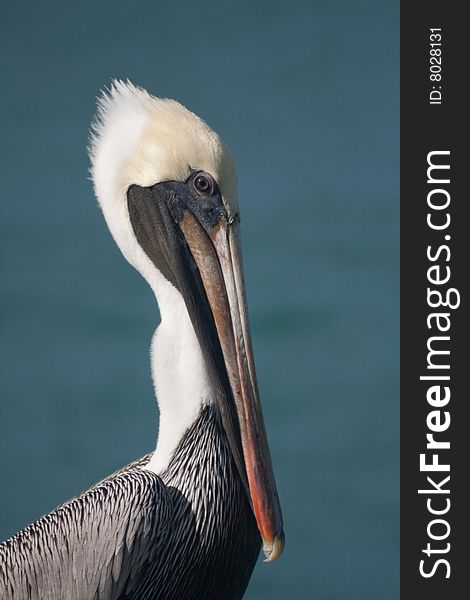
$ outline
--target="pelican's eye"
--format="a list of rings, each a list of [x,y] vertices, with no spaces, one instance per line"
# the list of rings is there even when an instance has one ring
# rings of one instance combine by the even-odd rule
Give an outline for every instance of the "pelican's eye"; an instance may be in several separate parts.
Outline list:
[[[193,185],[198,195],[203,196],[212,196],[217,190],[217,185],[213,178],[210,174],[203,172],[198,172],[193,179]]]

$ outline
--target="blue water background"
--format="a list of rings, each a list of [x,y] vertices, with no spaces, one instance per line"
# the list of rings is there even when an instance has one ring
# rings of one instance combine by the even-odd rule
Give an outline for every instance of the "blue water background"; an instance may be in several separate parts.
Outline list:
[[[128,77],[158,95],[175,97],[202,116],[227,140],[237,161],[248,296],[259,379],[275,469],[284,510],[287,544],[284,556],[275,565],[258,564],[246,597],[252,600],[398,598],[398,291],[398,153],[399,131],[398,80],[398,1],[185,2],[61,2],[4,2],[1,17],[1,229],[0,538],[4,538],[116,468],[153,449],[158,419],[149,374],[148,346],[159,316],[147,284],[123,261],[106,228],[88,180],[87,137],[97,92],[114,77]]]

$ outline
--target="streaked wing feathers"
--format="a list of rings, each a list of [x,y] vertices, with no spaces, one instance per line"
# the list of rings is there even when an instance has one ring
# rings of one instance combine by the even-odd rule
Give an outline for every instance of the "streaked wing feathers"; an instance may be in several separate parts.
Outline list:
[[[171,517],[171,504],[165,486],[155,474],[139,467],[147,462],[149,457],[140,460],[119,471],[43,517],[0,545],[0,599],[5,600],[55,599],[80,600],[88,599],[112,600],[131,593],[137,581],[140,569],[150,562],[158,559],[159,543],[167,528]]]

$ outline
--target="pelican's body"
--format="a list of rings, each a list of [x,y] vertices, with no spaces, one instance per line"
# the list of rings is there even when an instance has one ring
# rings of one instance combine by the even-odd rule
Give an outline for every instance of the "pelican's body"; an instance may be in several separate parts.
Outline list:
[[[138,600],[165,599],[183,600],[241,598],[247,585],[260,549],[261,542],[255,520],[225,439],[214,414],[207,408],[188,433],[165,473],[160,477],[142,467],[150,457],[146,457],[105,480],[31,525],[0,546],[0,562],[2,569],[0,580],[0,599],[17,598],[84,600],[90,598],[122,598]]]
[[[282,523],[257,394],[246,313],[237,234],[236,182],[230,155],[220,139],[205,123],[174,101],[159,100],[129,84],[117,83],[103,99],[92,150],[93,176],[97,195],[109,227],[124,256],[146,277],[158,300],[162,321],[152,341],[152,369],[160,413],[160,427],[156,451],[114,474],[26,528],[0,545],[0,599],[162,599],[236,600],[243,597],[263,540],[263,549],[269,561],[282,551]]]

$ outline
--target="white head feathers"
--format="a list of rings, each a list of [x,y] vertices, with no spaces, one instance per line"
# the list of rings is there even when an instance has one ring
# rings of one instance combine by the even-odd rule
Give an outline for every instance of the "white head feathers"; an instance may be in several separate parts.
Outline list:
[[[173,180],[184,181],[190,174],[191,169],[202,170],[211,174],[217,182],[228,214],[232,216],[238,211],[235,168],[230,152],[222,140],[203,120],[174,100],[157,98],[129,82],[114,80],[109,91],[103,93],[98,102],[98,115],[92,129],[90,156],[92,164],[91,170],[96,194],[111,233],[127,260],[137,268],[153,287],[155,271],[135,239],[128,214],[126,192],[132,184],[147,187],[163,181]]]
[[[199,117],[174,100],[157,98],[129,82],[114,80],[109,92],[104,92],[98,102],[98,116],[93,126],[90,155],[92,162],[92,173],[98,197],[103,185],[109,184],[111,175],[118,178],[117,183],[127,187],[133,184],[148,186],[167,180],[184,180],[190,175],[190,169],[204,170],[212,175],[218,184],[229,215],[237,211],[235,168],[230,151],[221,138]]]

